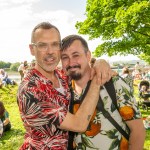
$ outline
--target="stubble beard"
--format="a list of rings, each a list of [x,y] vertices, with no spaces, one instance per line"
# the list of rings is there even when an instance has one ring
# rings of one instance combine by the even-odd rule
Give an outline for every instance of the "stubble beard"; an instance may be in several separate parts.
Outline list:
[[[44,71],[48,73],[49,73],[53,72],[56,68],[58,64],[59,63],[55,63],[49,66],[47,65],[42,65],[45,63],[39,64],[41,63],[37,62],[38,66]]]

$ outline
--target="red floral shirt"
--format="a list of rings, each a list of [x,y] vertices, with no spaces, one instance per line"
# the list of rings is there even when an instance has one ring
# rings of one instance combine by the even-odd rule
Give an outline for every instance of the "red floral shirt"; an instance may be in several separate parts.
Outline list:
[[[57,127],[62,123],[67,113],[69,104],[70,97],[70,94],[68,84],[68,78],[60,73],[60,71],[56,70],[55,72],[58,77],[59,78],[62,85],[65,90],[65,95],[62,94],[52,87],[52,82],[45,77],[39,72],[35,69],[31,69],[26,75],[19,87],[18,94],[17,96],[20,113],[24,126],[26,130],[25,139],[23,144],[20,149],[21,150],[67,150],[68,133],[67,131],[61,130]]]

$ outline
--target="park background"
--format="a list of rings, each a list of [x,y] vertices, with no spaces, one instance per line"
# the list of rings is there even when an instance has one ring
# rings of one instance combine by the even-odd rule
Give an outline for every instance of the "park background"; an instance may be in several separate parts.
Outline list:
[[[93,56],[97,58],[99,57],[104,58],[109,62],[116,59],[120,65],[122,60],[134,61],[144,60],[149,66],[150,62],[150,0],[129,0],[131,1],[123,0],[78,0],[75,1],[65,0],[0,0],[0,16],[1,20],[0,29],[1,34],[0,39],[1,42],[0,47],[0,68],[4,68],[15,81],[18,77],[17,66],[26,59],[29,63],[34,59],[30,54],[28,46],[30,42],[31,31],[35,25],[42,21],[48,21],[57,26],[61,32],[62,38],[70,34],[80,34],[88,41],[89,49],[93,52]],[[16,101],[16,94],[18,86],[0,88],[0,100],[4,101],[9,112],[12,124],[12,130],[5,134],[5,135],[0,141],[0,150],[17,150],[23,141],[24,129],[21,122]],[[147,129],[147,135],[144,147],[145,150],[150,150],[150,131]],[[150,113],[141,109],[144,118],[150,114]],[[137,86],[135,86],[135,96],[138,101],[138,93]],[[9,66],[3,66],[7,64]]]
[[[8,111],[10,115],[11,125],[12,123],[12,128],[11,130],[6,132],[2,138],[0,140],[0,150],[18,150],[21,145],[23,142],[25,130],[22,123],[19,112],[16,97],[16,95],[18,88],[19,83],[18,85],[10,85],[6,87],[2,87],[0,90],[0,100],[2,100],[4,102],[5,106]],[[150,148],[150,129],[147,129],[146,132],[146,137],[144,146],[144,150],[149,150]],[[139,91],[138,90],[138,86],[137,86],[140,81],[141,80],[135,80],[134,83],[134,96],[135,96],[137,101],[139,101],[140,100],[138,96]],[[142,117],[145,118],[150,114],[150,108],[147,112],[147,110],[143,110],[141,106],[140,106]],[[8,72],[9,76],[16,77],[20,77],[18,73],[19,72],[9,71]],[[20,82],[18,78],[16,79],[19,81]]]

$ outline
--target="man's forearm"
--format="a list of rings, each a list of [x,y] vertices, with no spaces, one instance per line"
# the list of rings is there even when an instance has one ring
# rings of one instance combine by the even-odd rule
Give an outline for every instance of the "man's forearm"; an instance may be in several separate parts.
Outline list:
[[[92,81],[90,88],[86,96],[81,105],[79,109],[75,115],[78,119],[79,118],[81,124],[84,126],[88,125],[89,122],[94,112],[99,98],[99,94],[100,86],[96,84]]]
[[[75,114],[70,114],[72,113],[67,112],[67,114],[64,120],[59,127],[59,128],[71,131],[80,132],[85,132],[93,115],[94,112],[99,98],[100,86],[96,84],[96,79],[95,76],[91,83],[89,90],[84,99],[82,103],[79,108]]]
[[[145,138],[146,133],[145,130],[143,123],[141,119],[135,119],[137,120],[129,121],[127,123],[130,129],[130,133],[129,144],[129,150],[143,150],[143,149]]]
[[[143,150],[145,138],[145,134],[141,134],[137,136],[136,135],[132,135],[132,132],[130,137],[129,144],[129,150]]]

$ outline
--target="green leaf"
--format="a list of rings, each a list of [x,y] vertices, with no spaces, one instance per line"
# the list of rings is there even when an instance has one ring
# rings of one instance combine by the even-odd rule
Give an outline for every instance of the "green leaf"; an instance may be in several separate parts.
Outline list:
[[[103,44],[97,45],[97,47],[93,53],[96,57],[98,57],[104,54],[108,54],[108,56],[112,56],[117,54],[124,55],[130,54],[137,55],[143,54],[146,56],[150,56],[150,1],[148,0],[129,0],[131,1],[123,0],[118,0],[120,1],[112,0],[87,0],[86,11],[86,19],[82,22],[77,22],[76,25],[76,29],[77,27],[79,33],[82,34],[88,35],[90,40],[97,38],[101,38],[103,40]]]

